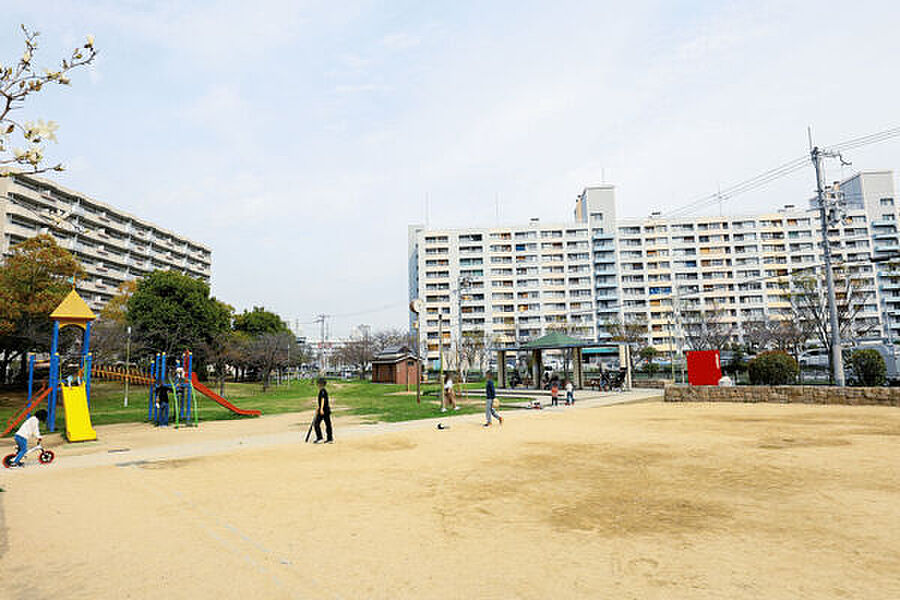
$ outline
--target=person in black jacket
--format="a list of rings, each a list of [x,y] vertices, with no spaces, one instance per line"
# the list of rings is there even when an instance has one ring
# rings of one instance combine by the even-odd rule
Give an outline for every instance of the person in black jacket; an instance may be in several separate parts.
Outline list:
[[[166,384],[161,384],[157,390],[157,405],[158,409],[156,426],[168,426],[169,416],[169,393],[172,389]]]
[[[316,436],[314,443],[333,443],[333,434],[331,418],[331,413],[328,394],[326,390],[326,380],[320,377],[318,380],[319,391],[317,401],[317,407],[314,425]],[[322,439],[321,424],[324,420],[326,433],[326,439]]]

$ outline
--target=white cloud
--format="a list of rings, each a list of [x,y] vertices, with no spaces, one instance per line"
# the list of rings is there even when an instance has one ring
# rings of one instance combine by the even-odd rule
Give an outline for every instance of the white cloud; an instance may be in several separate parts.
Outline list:
[[[500,194],[504,221],[569,219],[575,193],[602,178],[618,186],[620,214],[638,215],[674,207],[805,153],[805,126],[813,123],[817,138],[827,143],[894,125],[899,82],[887,57],[900,55],[900,40],[893,31],[899,12],[894,3],[867,3],[865,10],[842,11],[839,25],[832,21],[840,4],[825,2],[816,12],[778,2],[738,2],[688,7],[659,2],[508,7],[457,3],[443,7],[441,19],[412,12],[386,16],[382,5],[364,2],[348,5],[278,2],[122,3],[109,0],[87,3],[57,2],[52,13],[60,27],[96,32],[104,63],[95,106],[60,104],[46,114],[63,125],[59,158],[78,157],[67,183],[213,244],[215,293],[240,307],[264,303],[289,317],[381,307],[406,293],[406,225],[423,219],[423,197],[431,196],[431,224],[452,225],[494,222],[494,198]],[[803,202],[813,175],[806,173],[725,206],[725,211]],[[897,168],[897,142],[852,153],[856,168]],[[375,325],[403,325],[407,314],[400,310],[359,318]],[[69,146],[86,110],[112,116],[86,124],[81,145]],[[122,151],[121,130],[139,129],[139,139]],[[31,7],[35,23],[51,12]]]

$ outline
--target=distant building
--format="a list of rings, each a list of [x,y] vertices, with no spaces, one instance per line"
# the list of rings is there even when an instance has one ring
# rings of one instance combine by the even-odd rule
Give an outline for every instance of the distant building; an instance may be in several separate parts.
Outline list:
[[[802,272],[821,275],[821,234],[815,199],[807,210],[790,205],[781,210],[759,214],[668,218],[658,213],[642,218],[617,218],[614,186],[588,186],[576,199],[573,222],[550,224],[532,220],[528,225],[450,229],[410,226],[408,237],[409,296],[425,303],[419,318],[419,342],[432,366],[436,365],[441,339],[446,353],[468,335],[481,336],[495,344],[523,343],[557,329],[586,340],[607,338],[610,322],[639,322],[646,328],[647,341],[661,350],[685,347],[685,321],[699,319],[713,309],[730,329],[730,341],[742,342],[746,324],[762,319],[791,319],[791,278]],[[843,197],[844,214],[828,228],[834,259],[866,298],[854,313],[855,322],[872,330],[873,334],[900,340],[900,285],[886,263],[873,263],[870,259],[899,251],[896,198],[892,171],[861,172],[829,187],[829,192]]]
[[[418,359],[406,346],[389,346],[379,353],[372,359],[372,383],[388,383],[404,385],[409,384],[414,384],[420,372]]]
[[[93,309],[99,309],[114,296],[120,283],[140,277],[154,270],[173,270],[209,282],[211,272],[211,252],[208,247],[80,193],[66,188],[44,178],[32,175],[15,174],[0,180],[0,255],[7,257],[12,246],[41,233],[50,233],[61,246],[73,253],[87,272],[88,277],[77,282],[79,292]]]

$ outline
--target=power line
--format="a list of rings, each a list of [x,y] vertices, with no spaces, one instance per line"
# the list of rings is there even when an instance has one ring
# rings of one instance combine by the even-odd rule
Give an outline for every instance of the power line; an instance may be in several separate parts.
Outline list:
[[[796,158],[722,190],[718,192],[702,196],[680,207],[674,209],[663,214],[662,218],[677,216],[685,216],[701,209],[763,187],[803,169],[808,165],[809,157],[804,155]],[[837,152],[850,150],[900,137],[900,127],[894,127],[870,134],[843,141],[828,147],[833,151]]]

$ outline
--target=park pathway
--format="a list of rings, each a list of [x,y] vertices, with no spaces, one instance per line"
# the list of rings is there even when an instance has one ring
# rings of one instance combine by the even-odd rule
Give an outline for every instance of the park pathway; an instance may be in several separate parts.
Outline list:
[[[62,444],[51,446],[57,458],[51,466],[39,466],[32,462],[24,468],[6,472],[12,477],[36,476],[62,469],[73,469],[115,465],[122,467],[167,460],[180,460],[213,455],[271,448],[276,446],[302,444],[312,413],[308,412],[268,416],[254,422],[254,432],[240,432],[241,424],[249,422],[237,420],[204,422],[199,429],[182,428],[178,430],[154,431],[145,424],[97,426],[100,441],[88,444]],[[548,407],[549,397],[540,397],[546,407],[542,410],[524,410],[524,403],[504,403],[503,414],[507,423],[522,418],[549,418],[564,411],[578,411],[631,403],[662,400],[661,390],[637,389],[626,393],[579,391],[575,406]],[[440,417],[392,423],[360,424],[351,418],[339,417],[334,421],[337,441],[363,436],[436,427],[440,423],[450,428],[479,426],[483,421],[483,413],[459,415],[448,413]],[[319,446],[309,444],[310,450]]]

